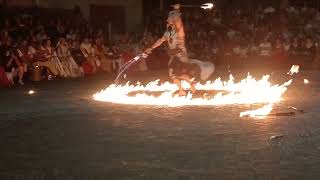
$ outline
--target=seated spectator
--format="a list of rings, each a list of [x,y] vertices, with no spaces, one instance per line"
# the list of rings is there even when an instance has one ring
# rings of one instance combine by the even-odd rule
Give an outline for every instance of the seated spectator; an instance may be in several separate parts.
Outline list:
[[[79,45],[78,41],[74,40],[74,41],[69,39],[68,41],[69,49],[70,52],[72,57],[73,57],[78,66],[79,66],[83,67],[82,66],[86,61],[82,52],[80,49],[80,43]]]
[[[238,42],[236,42],[232,49],[232,66],[234,66],[238,67],[241,63],[240,59],[242,58],[240,58],[241,54],[240,47],[240,43]]]
[[[75,40],[76,38],[76,34],[73,29],[69,29],[71,30],[67,33],[66,38],[68,39]]]
[[[36,38],[38,42],[43,42],[44,40],[48,39],[48,36],[44,28],[42,26],[40,29],[40,32],[36,34]]]
[[[220,47],[219,49],[218,45],[216,41],[214,41],[212,46],[211,49],[211,62],[215,62],[215,63],[219,61],[220,55]]]
[[[273,64],[276,66],[284,66],[284,65],[286,58],[287,55],[282,43],[281,39],[277,38],[273,47],[272,57],[272,61],[276,62]]]
[[[112,60],[113,64],[113,68],[114,70],[118,68],[122,66],[123,62],[124,64],[122,57],[121,59],[121,55],[118,49],[115,45],[113,45],[108,49],[107,54],[108,58]],[[118,67],[117,66],[118,64]]]
[[[241,66],[245,65],[246,62],[248,58],[248,50],[249,52],[248,47],[248,46],[243,40],[240,44],[239,51],[240,64]]]
[[[126,62],[130,60],[135,57],[136,54],[140,54],[143,53],[143,50],[139,48],[134,45],[132,45],[132,46],[126,49],[122,54],[122,58],[120,58],[124,61],[122,62]],[[147,71],[148,69],[145,59],[141,59],[134,67],[133,65],[132,71],[136,71],[143,72]]]
[[[48,50],[47,50],[41,45],[40,45],[36,47],[35,48],[36,51],[33,56],[34,60],[33,66],[42,66],[47,68],[54,76],[58,76],[59,75],[59,71],[56,68],[56,66],[51,55],[49,53],[48,55]],[[45,47],[47,42],[47,40],[46,39],[43,43]]]
[[[29,52],[29,48],[26,40],[22,40],[19,45],[16,51],[17,51],[17,58],[19,58],[22,63],[23,69],[24,67],[24,72],[27,72],[27,68],[31,63],[32,55],[30,50]]]
[[[314,60],[316,52],[316,48],[314,44],[314,43],[310,37],[308,37],[305,42],[302,48],[303,55],[302,58],[303,62],[302,63],[305,67],[309,67],[313,64],[312,63]]]
[[[272,48],[271,42],[266,38],[259,46],[260,52],[260,56],[267,56],[267,57],[271,56],[271,52]]]
[[[294,38],[291,43],[289,53],[289,57],[292,64],[298,64],[300,63],[300,59],[302,55],[302,49],[301,44],[298,38]]]
[[[60,38],[60,39],[57,46],[57,55],[60,61],[64,71],[66,75],[66,77],[81,77],[84,75],[83,70],[82,68],[78,66],[71,55],[68,45],[65,39],[66,38]]]
[[[314,63],[314,68],[320,70],[320,47],[317,47],[316,52]]]
[[[7,51],[5,56],[4,59],[5,66],[4,67],[5,71],[9,74],[8,78],[12,85],[14,85],[14,78],[17,77],[18,77],[18,82],[20,85],[24,85],[23,79],[25,71],[23,62],[21,62],[18,54],[17,51]]]
[[[2,63],[1,63],[4,70],[7,74],[12,85],[14,84],[14,79],[12,78],[18,77],[18,82],[20,85],[24,85],[23,79],[25,71],[25,63],[19,57],[18,51],[12,47],[12,42],[10,37],[9,36],[1,47],[1,55],[0,57],[2,61]]]
[[[6,43],[1,41],[0,39],[1,44],[0,42],[0,87],[9,87],[11,86],[11,82],[8,79],[8,77],[5,69],[6,65],[6,59],[9,54],[8,55],[8,50],[10,50],[5,47],[5,45]],[[3,40],[5,40],[4,38]]]
[[[92,71],[92,73],[96,73],[97,69],[100,65],[100,61],[94,56],[94,50],[91,43],[87,37],[85,37],[82,42],[80,46],[80,49],[86,61],[87,62],[91,65]]]
[[[107,50],[103,43],[103,39],[100,37],[96,38],[96,39],[93,47],[95,55],[99,60],[101,63],[101,68],[103,71],[110,72],[112,71],[112,63],[110,59],[108,59],[106,55],[107,51]]]
[[[271,55],[272,45],[270,41],[269,42],[268,38],[265,38],[261,44],[260,42],[259,49],[259,58],[261,59],[260,61],[261,65],[268,65],[271,63],[268,61],[272,60],[270,59]]]
[[[260,55],[259,47],[259,43],[255,41],[253,41],[249,44],[248,51],[249,57],[248,59],[250,60],[247,60],[251,63],[248,63],[252,66],[253,64],[253,66],[257,66],[259,63],[260,65],[259,60],[259,53]]]
[[[45,52],[46,56],[46,60],[47,59],[49,60],[56,70],[59,76],[63,77],[67,77],[67,75],[63,68],[61,63],[58,58],[54,49],[51,45],[51,40],[49,39],[45,40],[44,40],[41,47],[41,50]],[[41,64],[40,65],[41,67]]]

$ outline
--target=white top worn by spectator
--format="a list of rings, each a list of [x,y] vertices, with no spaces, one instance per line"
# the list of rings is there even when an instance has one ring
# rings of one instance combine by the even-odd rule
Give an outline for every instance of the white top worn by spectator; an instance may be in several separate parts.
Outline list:
[[[217,47],[213,47],[211,50],[214,55],[217,55],[219,51],[219,48]]]
[[[234,39],[237,34],[237,31],[236,31],[232,29],[231,30],[227,32],[227,35],[230,40]]]
[[[246,58],[248,57],[248,47],[241,46],[243,47],[240,46],[239,52],[241,57]]]
[[[94,49],[92,47],[91,43],[81,43],[80,48],[84,56],[84,57],[88,58],[87,57],[94,55]]]
[[[233,53],[236,55],[240,55],[240,46],[238,45],[233,48]]]
[[[222,19],[217,17],[216,16],[213,20],[213,23],[216,24],[221,24]]]
[[[67,34],[66,37],[68,39],[75,40],[76,39],[76,35],[74,34]]]
[[[237,46],[233,48],[233,52],[234,54],[239,56],[243,58],[246,58],[247,57],[248,49],[249,48],[238,46]]]
[[[250,53],[255,56],[259,54],[259,47],[254,44],[252,44],[250,48]]]
[[[275,8],[274,8],[270,6],[264,9],[264,13],[268,14],[269,13],[274,13],[276,11]]]
[[[33,58],[33,56],[36,52],[35,48],[33,46],[29,46],[28,49],[28,56],[29,54],[30,58]]]
[[[40,42],[46,39],[48,39],[48,36],[44,33],[39,33],[36,35],[36,39]]]
[[[260,51],[260,55],[263,56],[271,56],[271,52],[272,46],[270,42],[264,42],[259,45]]]
[[[294,7],[293,6],[289,6],[291,7],[286,8],[286,11],[290,13],[294,13],[296,11]]]
[[[287,53],[290,49],[290,43],[291,42],[287,41],[285,42],[284,42],[283,46],[285,51],[287,51]]]
[[[291,34],[289,31],[284,31],[282,34],[282,35],[285,40],[289,40],[292,35]]]
[[[83,54],[85,58],[88,58],[89,56],[94,59],[95,62],[98,68],[99,67],[101,66],[100,60],[97,57],[96,59],[94,49],[91,44],[91,43],[88,42],[88,43],[83,42],[82,44],[81,42],[80,49]]]

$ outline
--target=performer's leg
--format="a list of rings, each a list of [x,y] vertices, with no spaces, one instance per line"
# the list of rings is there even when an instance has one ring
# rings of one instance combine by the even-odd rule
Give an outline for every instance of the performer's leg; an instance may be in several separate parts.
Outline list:
[[[183,88],[180,80],[176,78],[173,78],[173,82],[178,86],[178,90],[179,96],[186,96],[187,94],[185,90]]]
[[[181,80],[185,80],[190,86],[192,93],[196,93],[194,92],[196,91],[195,84],[188,75],[185,74],[185,75],[178,76],[177,78]]]
[[[178,92],[180,96],[185,96],[186,94],[185,90],[182,88],[182,86],[181,82],[176,76],[174,73],[175,73],[174,70],[174,68],[172,67],[170,67],[171,63],[169,66],[169,76],[173,82],[174,83],[178,86],[178,91],[180,92]]]

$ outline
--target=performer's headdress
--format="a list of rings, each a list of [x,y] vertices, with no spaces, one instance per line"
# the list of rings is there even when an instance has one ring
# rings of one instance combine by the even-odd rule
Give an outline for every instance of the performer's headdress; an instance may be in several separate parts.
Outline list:
[[[169,18],[180,17],[181,15],[180,9],[180,5],[178,4],[172,6],[174,9],[169,12],[168,17]]]

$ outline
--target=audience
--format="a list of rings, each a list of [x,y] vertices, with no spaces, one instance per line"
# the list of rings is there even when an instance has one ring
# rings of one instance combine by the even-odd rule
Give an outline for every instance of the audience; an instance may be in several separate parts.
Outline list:
[[[77,78],[103,71],[109,73],[116,72],[121,65],[151,45],[165,31],[167,11],[158,11],[149,17],[143,33],[137,33],[113,34],[112,39],[109,40],[107,29],[96,27],[84,20],[79,12],[68,19],[60,15],[55,19],[43,17],[36,13],[28,15],[16,13],[13,17],[3,14],[0,23],[0,85],[8,87],[15,84],[24,85],[33,67],[42,67],[46,70],[44,76],[52,75],[57,78]],[[314,8],[293,6],[277,8],[269,4],[264,7],[260,5],[252,9],[242,9],[231,5],[227,8],[219,8],[209,11],[198,9],[187,10],[183,9],[183,20],[185,24],[186,42],[190,58],[213,62],[213,63],[231,68],[241,68],[249,66],[265,66],[280,67],[292,64],[298,64],[305,68],[320,67],[320,49],[319,45],[320,35],[320,12]],[[164,47],[156,50],[148,59],[153,60],[140,63],[137,69],[144,72],[151,67],[155,68],[166,67],[167,54]]]
[[[78,66],[73,58],[70,53],[68,45],[65,38],[63,37],[61,37],[57,45],[56,51],[58,59],[60,60],[61,64],[62,67],[66,77],[80,77],[84,76],[84,73],[82,68]]]

